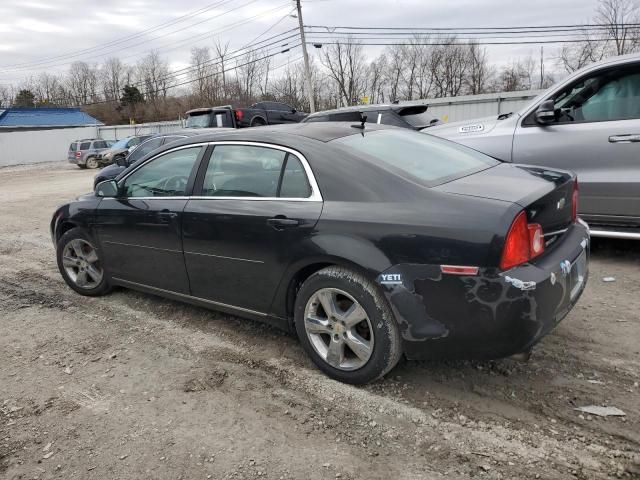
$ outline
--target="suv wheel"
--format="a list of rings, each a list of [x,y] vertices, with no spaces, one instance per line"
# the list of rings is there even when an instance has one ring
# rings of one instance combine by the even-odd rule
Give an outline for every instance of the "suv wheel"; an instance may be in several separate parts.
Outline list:
[[[98,168],[99,164],[98,160],[94,157],[88,157],[86,161],[86,167],[92,169]]]
[[[60,273],[67,284],[78,293],[88,296],[99,296],[107,293],[111,288],[106,274],[103,265],[100,251],[96,248],[93,240],[80,228],[73,228],[63,234],[57,244],[57,262]]]
[[[340,267],[328,267],[313,274],[304,282],[297,295],[294,314],[296,330],[303,347],[316,365],[329,376],[340,381],[353,384],[367,383],[383,376],[397,364],[402,354],[398,327],[386,300],[376,285],[359,273]]]
[[[255,117],[251,123],[252,128],[253,127],[262,126],[266,125],[266,123],[262,118],[258,117],[256,119]]]

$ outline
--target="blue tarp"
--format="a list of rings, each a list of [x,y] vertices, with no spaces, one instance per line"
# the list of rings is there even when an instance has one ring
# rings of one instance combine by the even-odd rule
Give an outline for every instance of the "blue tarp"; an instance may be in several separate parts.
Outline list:
[[[17,128],[24,127],[59,127],[93,125],[102,125],[102,122],[87,114],[79,108],[23,108],[11,107],[6,109],[0,109],[0,128],[5,127]]]

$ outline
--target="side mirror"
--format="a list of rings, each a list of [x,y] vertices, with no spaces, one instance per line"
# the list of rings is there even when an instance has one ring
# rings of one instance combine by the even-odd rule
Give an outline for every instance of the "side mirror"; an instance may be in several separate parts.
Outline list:
[[[117,197],[119,192],[119,188],[117,182],[113,180],[106,180],[99,183],[95,188],[95,195],[99,197],[103,197],[108,198]]]
[[[554,122],[556,118],[555,104],[553,100],[549,99],[550,100],[546,100],[539,105],[535,112],[535,118],[537,123],[545,125]]]
[[[291,109],[291,113],[295,114],[296,112],[297,114],[297,109],[293,108]]]

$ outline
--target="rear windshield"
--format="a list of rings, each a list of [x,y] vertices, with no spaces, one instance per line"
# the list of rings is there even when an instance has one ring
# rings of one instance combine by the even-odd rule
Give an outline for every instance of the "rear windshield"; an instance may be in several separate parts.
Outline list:
[[[414,106],[412,107],[407,107],[396,111],[404,120],[414,127],[424,127],[429,126],[431,121],[434,118],[427,112],[428,106]]]
[[[190,114],[187,119],[186,124],[186,128],[198,128],[233,127],[231,119],[231,112],[227,110],[223,111],[215,111],[207,113],[202,113]]]
[[[409,179],[428,186],[438,185],[488,168],[498,164],[499,162],[479,152],[443,139],[429,135],[408,130],[394,130],[366,132],[336,139],[332,143],[343,145],[353,153]]]

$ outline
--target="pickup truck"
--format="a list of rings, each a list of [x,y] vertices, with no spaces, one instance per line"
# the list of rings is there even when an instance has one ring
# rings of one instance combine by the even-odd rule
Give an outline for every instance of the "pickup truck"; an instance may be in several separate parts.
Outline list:
[[[298,123],[308,115],[286,104],[278,102],[259,102],[247,108],[234,108],[229,105],[194,109],[186,112],[187,119],[186,128],[235,128],[292,123]]]

